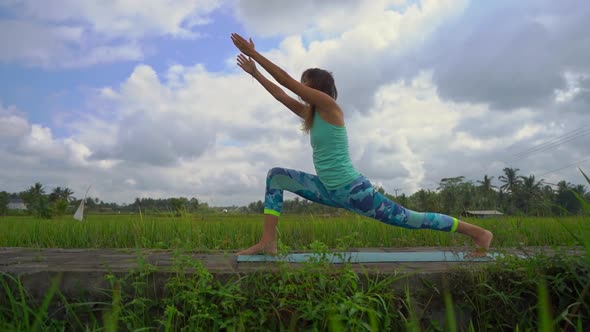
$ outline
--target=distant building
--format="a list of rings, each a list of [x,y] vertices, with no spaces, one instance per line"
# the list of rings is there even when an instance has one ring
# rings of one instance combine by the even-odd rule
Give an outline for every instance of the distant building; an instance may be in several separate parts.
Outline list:
[[[489,218],[500,217],[504,216],[504,214],[496,210],[465,210],[462,214],[462,216],[470,217],[485,218]]]
[[[26,204],[19,198],[13,198],[8,202],[7,207],[8,209],[13,210],[27,210]]]

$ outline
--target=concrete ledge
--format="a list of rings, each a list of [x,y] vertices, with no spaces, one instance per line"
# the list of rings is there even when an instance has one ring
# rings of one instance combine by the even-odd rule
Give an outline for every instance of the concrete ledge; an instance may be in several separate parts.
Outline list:
[[[111,285],[106,277],[110,274],[122,279],[134,272],[144,271],[146,279],[156,296],[163,292],[167,281],[178,272],[174,265],[175,255],[174,251],[168,250],[100,249],[44,249],[22,248],[0,248],[0,273],[18,279],[32,297],[41,299],[46,294],[55,278],[59,278],[59,290],[67,298],[77,298],[81,297],[97,299],[108,298]],[[460,262],[422,262],[356,263],[347,265],[360,274],[371,276],[383,275],[400,276],[399,288],[403,288],[409,283],[413,285],[426,279],[431,283],[439,284],[447,273],[459,270],[465,273],[474,272],[489,262],[483,261],[462,261]],[[185,253],[179,256],[187,267],[181,273],[192,274],[196,271],[191,267],[191,261],[197,261],[215,277],[222,280],[250,273],[269,273],[278,272],[280,268],[279,264],[272,262],[238,262],[235,252]],[[465,252],[467,248],[443,248],[421,247],[419,248],[366,248],[346,250],[350,252],[358,251],[367,252],[406,252],[443,251]],[[521,255],[531,255],[550,250],[546,248],[528,248],[509,251]],[[306,265],[301,263],[287,263],[289,268],[300,269]],[[344,264],[334,264],[329,267],[334,270],[343,268]]]

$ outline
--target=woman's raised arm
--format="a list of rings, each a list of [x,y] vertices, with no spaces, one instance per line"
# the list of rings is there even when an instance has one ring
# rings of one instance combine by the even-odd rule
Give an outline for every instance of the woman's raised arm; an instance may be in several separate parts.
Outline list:
[[[304,101],[311,105],[315,105],[321,109],[328,110],[338,108],[336,101],[330,96],[318,90],[308,87],[294,79],[286,72],[281,68],[273,63],[258,52],[256,50],[252,43],[247,41],[242,37],[234,32],[231,36],[231,38],[234,44],[242,53],[256,61],[258,63],[280,84],[299,96]]]

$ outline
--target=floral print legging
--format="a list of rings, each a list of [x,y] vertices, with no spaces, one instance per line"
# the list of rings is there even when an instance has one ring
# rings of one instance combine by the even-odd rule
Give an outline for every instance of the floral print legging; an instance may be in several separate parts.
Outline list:
[[[380,221],[390,225],[413,229],[429,229],[450,232],[455,232],[458,226],[458,219],[443,214],[427,212],[423,213],[410,210],[394,202],[376,190],[367,178],[362,175],[342,188],[334,190],[327,189],[316,175],[290,169],[276,167],[269,170],[266,181],[265,208],[263,213],[280,216],[283,204],[283,191],[286,190],[294,193],[308,200],[329,206],[343,208]]]

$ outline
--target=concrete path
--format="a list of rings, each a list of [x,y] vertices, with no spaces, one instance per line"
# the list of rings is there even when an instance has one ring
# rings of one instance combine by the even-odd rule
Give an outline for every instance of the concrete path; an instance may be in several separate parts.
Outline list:
[[[141,263],[146,263],[156,266],[159,270],[170,271],[173,264],[174,252],[169,250],[101,249],[39,249],[15,247],[9,248],[0,248],[0,271],[14,275],[28,274],[42,272],[75,272],[94,271],[106,273],[113,272],[127,272],[139,268]],[[234,252],[225,251],[204,253],[186,253],[193,259],[201,262],[212,273],[247,273],[276,267],[276,263],[266,262],[238,262]],[[457,266],[476,266],[487,261],[475,261],[471,262],[397,262],[375,263],[353,263],[353,268],[359,271],[367,269],[387,273],[394,273],[414,271],[431,272],[441,272]],[[467,248],[418,247],[420,248],[360,248],[347,250],[347,252],[430,252],[434,251],[449,252],[467,252]],[[536,248],[530,248],[526,250],[531,253],[540,250]],[[294,268],[300,267],[304,264],[290,263]],[[511,250],[511,252],[522,254],[522,250]]]
[[[109,287],[105,276],[110,273],[121,277],[138,270],[147,263],[154,268],[153,281],[161,286],[165,285],[167,279],[174,274],[174,252],[169,250],[101,249],[40,249],[13,247],[9,248],[0,248],[0,273],[19,278],[24,286],[34,297],[42,297],[49,288],[53,279],[57,276],[61,277],[60,290],[64,295],[75,296],[96,290],[103,290]],[[489,263],[478,261],[476,262],[406,262],[384,263],[353,263],[352,268],[358,272],[367,272],[371,274],[390,274],[401,275],[406,274],[437,279],[454,268],[476,269]],[[207,270],[217,277],[222,278],[256,272],[277,271],[279,266],[275,262],[238,262],[235,252],[186,253],[185,259],[200,261]],[[417,252],[430,251],[465,252],[468,248],[419,247],[421,248],[368,248],[348,249],[347,252]],[[544,248],[526,248],[517,250],[503,250],[503,252],[521,255],[528,255],[550,249]],[[301,268],[305,264],[297,263],[287,263],[294,268]],[[340,268],[343,264],[334,264],[333,268]],[[192,273],[191,269],[186,269],[185,273]]]

